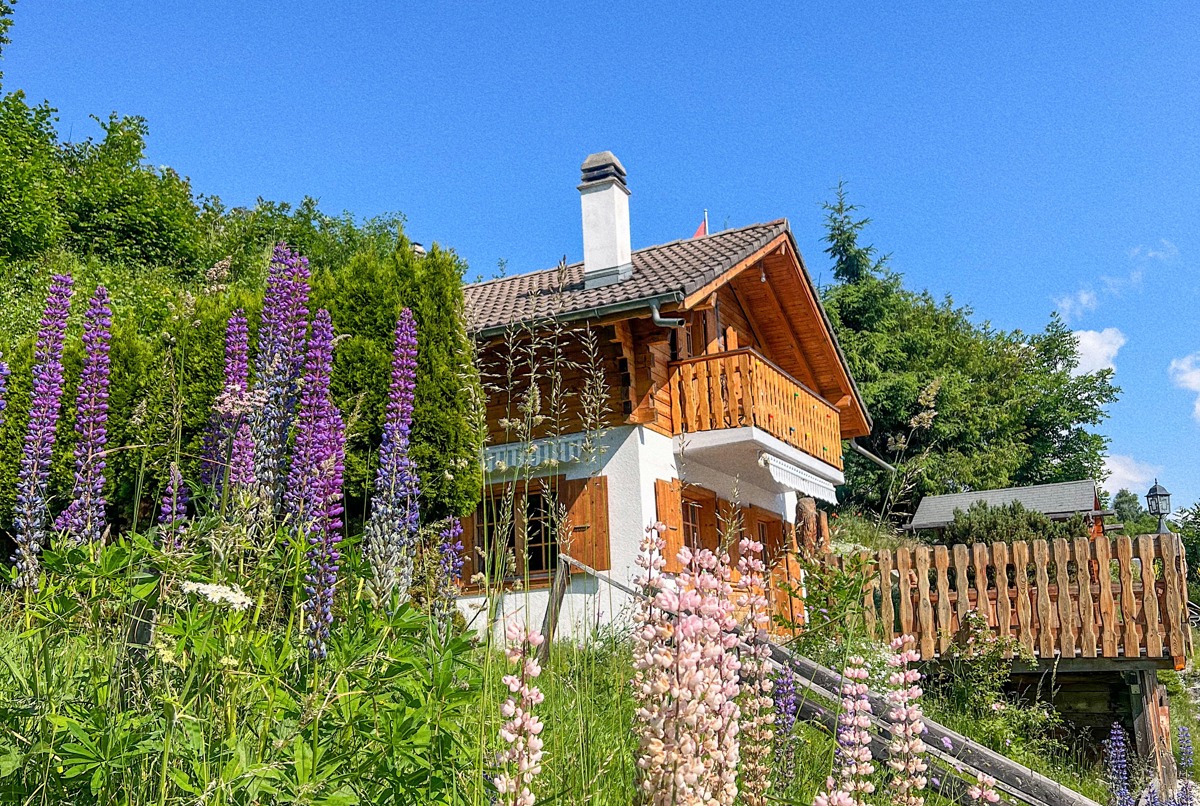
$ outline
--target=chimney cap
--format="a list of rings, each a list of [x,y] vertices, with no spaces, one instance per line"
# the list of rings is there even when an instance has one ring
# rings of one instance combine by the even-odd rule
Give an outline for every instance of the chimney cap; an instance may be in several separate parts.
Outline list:
[[[616,179],[623,185],[625,184],[626,172],[618,158],[611,151],[607,150],[589,155],[581,165],[583,184],[610,179]]]

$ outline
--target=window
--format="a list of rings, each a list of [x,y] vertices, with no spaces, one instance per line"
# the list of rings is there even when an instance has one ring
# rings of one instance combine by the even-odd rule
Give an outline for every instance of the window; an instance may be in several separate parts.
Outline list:
[[[525,498],[526,504],[524,513],[525,523],[525,548],[524,555],[527,570],[530,574],[554,571],[558,561],[558,544],[555,513],[551,495],[544,492],[528,493]]]
[[[701,532],[701,512],[702,506],[700,502],[684,498],[682,504],[683,544],[689,548],[696,549],[702,547]]]

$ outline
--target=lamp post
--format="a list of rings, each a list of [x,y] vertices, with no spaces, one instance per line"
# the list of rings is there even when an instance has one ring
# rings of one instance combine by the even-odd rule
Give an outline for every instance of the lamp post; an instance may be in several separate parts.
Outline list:
[[[1170,500],[1170,493],[1155,479],[1154,485],[1149,491],[1146,496],[1148,513],[1155,515],[1159,518],[1158,534],[1164,534],[1169,533],[1166,523],[1166,518],[1171,513]]]

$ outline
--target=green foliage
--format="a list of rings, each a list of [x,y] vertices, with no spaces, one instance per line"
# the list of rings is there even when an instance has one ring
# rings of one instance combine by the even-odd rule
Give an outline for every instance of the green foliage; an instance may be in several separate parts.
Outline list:
[[[1187,574],[1189,583],[1200,585],[1200,501],[1177,512],[1177,520],[1173,525],[1172,530],[1180,536],[1185,552],[1187,567]]]
[[[972,310],[905,288],[901,279],[871,247],[858,244],[867,219],[859,219],[841,187],[835,202],[827,206],[827,252],[834,260],[835,284],[822,290],[825,306],[875,425],[871,436],[860,440],[869,450],[899,465],[904,484],[896,484],[890,474],[854,454],[848,455],[845,494],[850,504],[902,514],[910,512],[923,495],[1099,477],[1107,439],[1091,430],[1106,418],[1105,407],[1117,397],[1110,370],[1077,376],[1076,338],[1056,315],[1040,334],[1001,330],[972,321]],[[932,407],[920,400],[933,384]]]
[[[997,506],[991,506],[983,501],[974,503],[965,511],[956,508],[951,522],[942,533],[940,541],[948,545],[961,544],[1026,541],[1036,540],[1071,539],[1090,536],[1090,529],[1084,519],[1077,515],[1065,521],[1053,521],[1045,514],[1029,510],[1017,501]]]
[[[1149,514],[1143,506],[1141,497],[1126,488],[1123,488],[1117,492],[1112,501],[1112,508],[1116,513],[1117,519],[1122,522],[1129,522],[1139,520]]]
[[[61,197],[66,181],[66,169],[61,159],[53,124],[53,111],[46,103],[30,107],[21,92],[0,96],[0,256],[11,258],[28,257],[60,244],[67,229],[67,217],[61,206]]]
[[[402,238],[397,249],[385,255],[363,253],[336,270],[319,272],[314,279],[313,303],[329,309],[337,332],[344,335],[338,345],[333,383],[335,395],[346,410],[355,412],[350,445],[363,450],[347,458],[347,484],[351,495],[368,494],[374,477],[366,447],[377,445],[382,431],[396,320],[403,306],[413,309],[419,341],[412,452],[420,475],[424,500],[423,515],[427,522],[472,511],[478,501],[482,482],[478,458],[483,442],[475,412],[483,396],[474,366],[463,314],[462,275],[466,266],[453,252],[434,246],[423,258],[414,254],[407,239]]]
[[[188,803],[304,803],[348,806],[352,804],[463,803],[478,784],[469,747],[472,706],[480,697],[482,679],[471,660],[471,642],[461,636],[442,641],[424,616],[407,606],[391,616],[377,612],[347,589],[338,605],[339,623],[328,660],[318,665],[309,662],[297,616],[307,564],[303,546],[280,534],[256,547],[239,524],[208,518],[195,523],[188,541],[196,550],[168,555],[156,550],[147,536],[129,535],[109,545],[46,552],[44,585],[38,594],[5,593],[0,604],[0,760],[0,796],[31,804]],[[248,610],[233,609],[187,587],[198,583],[237,586],[253,602]],[[241,566],[227,566],[207,546],[236,546]],[[136,629],[139,619],[153,619],[154,631]],[[351,573],[358,553],[347,551]]]

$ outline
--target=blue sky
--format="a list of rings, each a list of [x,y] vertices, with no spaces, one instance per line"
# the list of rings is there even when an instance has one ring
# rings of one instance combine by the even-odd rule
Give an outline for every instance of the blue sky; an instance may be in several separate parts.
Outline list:
[[[706,207],[714,229],[787,216],[816,279],[828,279],[820,206],[840,179],[874,220],[869,236],[913,286],[952,296],[1000,328],[1040,329],[1056,308],[1081,332],[1090,365],[1112,364],[1124,392],[1108,421],[1114,479],[1142,493],[1156,473],[1183,505],[1200,498],[1200,330],[1195,327],[1200,236],[1200,5],[1185,3],[1099,4],[1086,16],[1033,3],[787,4],[739,12],[737,4],[465,4],[207,2],[202,4],[21,0],[3,65],[5,84],[58,107],[62,134],[78,139],[98,133],[88,115],[140,114],[150,121],[150,158],[190,176],[196,189],[236,204],[314,195],[328,211],[403,212],[413,239],[452,246],[485,276],[503,259],[513,273],[581,257],[577,169],[586,153],[611,148],[629,169],[634,248],[691,235]]]

